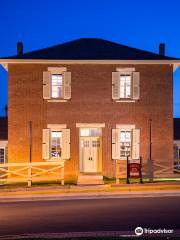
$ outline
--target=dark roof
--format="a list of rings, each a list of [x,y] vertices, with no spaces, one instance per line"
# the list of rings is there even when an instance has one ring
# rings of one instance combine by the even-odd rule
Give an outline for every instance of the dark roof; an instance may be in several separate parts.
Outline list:
[[[7,117],[0,117],[0,140],[8,140],[8,121]]]
[[[180,140],[180,118],[174,118],[174,140]]]
[[[177,58],[173,58],[142,50],[130,47],[113,42],[101,39],[93,38],[82,38],[76,40],[70,41],[65,43],[34,51],[26,53],[20,56],[17,55],[8,57],[5,59],[32,59],[65,60],[174,60]]]

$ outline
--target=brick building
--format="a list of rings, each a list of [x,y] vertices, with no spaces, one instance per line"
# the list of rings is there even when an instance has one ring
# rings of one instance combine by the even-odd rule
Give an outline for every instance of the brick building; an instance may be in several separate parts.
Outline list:
[[[28,122],[32,121],[32,161],[59,161],[65,158],[65,178],[82,181],[86,179],[90,180],[94,176],[101,180],[102,176],[115,177],[116,161],[120,166],[119,170],[121,176],[125,178],[127,154],[133,159],[138,159],[142,155],[143,165],[143,175],[148,176],[147,164],[149,157],[149,130],[150,118],[152,122],[152,155],[154,174],[155,178],[173,176],[173,71],[180,62],[179,59],[171,58],[164,55],[164,45],[160,44],[160,52],[157,54],[137,49],[100,39],[81,39],[27,53],[23,53],[22,43],[18,43],[18,52],[16,56],[0,59],[0,63],[8,70],[9,85],[8,92],[8,162],[29,162],[29,149]]]

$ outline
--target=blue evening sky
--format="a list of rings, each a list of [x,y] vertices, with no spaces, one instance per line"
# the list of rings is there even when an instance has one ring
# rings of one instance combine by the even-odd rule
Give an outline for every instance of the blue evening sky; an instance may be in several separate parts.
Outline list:
[[[169,1],[161,0],[152,0],[150,1],[138,0],[47,0],[0,0],[0,21],[1,25],[0,32],[0,56],[6,56],[16,54],[16,43],[23,40],[25,52],[83,37],[96,37],[110,40],[134,47],[156,52],[158,52],[158,46],[160,42],[166,43],[166,54],[170,56],[180,57],[180,0],[174,0]],[[3,115],[3,107],[7,102],[7,73],[0,66],[0,115]],[[174,73],[174,117],[180,117],[180,69]]]

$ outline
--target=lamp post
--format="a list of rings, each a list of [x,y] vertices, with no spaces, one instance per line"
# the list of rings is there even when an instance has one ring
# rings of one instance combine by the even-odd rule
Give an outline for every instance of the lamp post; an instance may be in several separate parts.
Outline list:
[[[149,180],[152,184],[153,180],[153,167],[152,152],[152,119],[149,119],[149,162],[148,166],[149,172]]]
[[[29,161],[31,164],[32,160],[32,121],[29,121]]]
[[[29,121],[28,125],[29,131],[29,159],[28,174],[28,187],[31,187],[32,183],[32,168],[31,164],[32,160],[32,121]]]

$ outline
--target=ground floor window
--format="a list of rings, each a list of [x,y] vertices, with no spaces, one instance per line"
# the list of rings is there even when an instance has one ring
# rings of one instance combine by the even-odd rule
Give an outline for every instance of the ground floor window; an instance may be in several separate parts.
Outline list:
[[[0,163],[5,163],[5,149],[4,148],[0,148]]]
[[[64,159],[70,159],[70,129],[66,129],[61,123],[61,125],[55,124],[48,124],[48,128],[42,130],[42,158],[46,160],[50,160],[57,161]],[[62,125],[62,129],[61,127]]]
[[[120,131],[120,157],[124,157],[131,156],[131,131]]]
[[[51,157],[54,158],[58,158],[62,156],[62,132],[60,131],[51,131]]]

